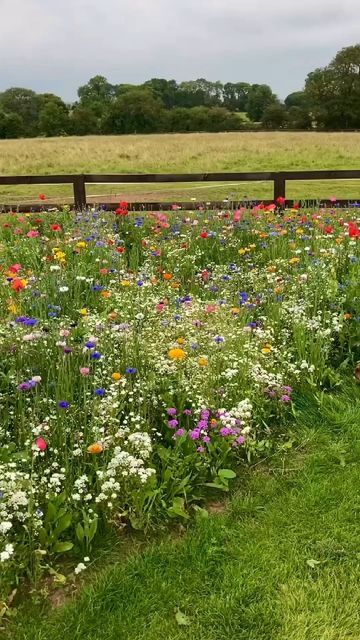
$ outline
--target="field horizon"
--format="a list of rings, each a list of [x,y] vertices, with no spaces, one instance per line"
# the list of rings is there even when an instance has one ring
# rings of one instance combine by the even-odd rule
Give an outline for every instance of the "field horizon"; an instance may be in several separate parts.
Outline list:
[[[334,169],[357,169],[360,165],[360,133],[349,132],[333,133],[285,132],[272,132],[198,133],[94,136],[49,138],[29,138],[0,141],[0,175],[46,175],[66,173],[144,173],[258,171]],[[88,185],[87,192],[93,201],[104,201],[105,196],[133,201],[187,201],[194,197],[199,201],[227,199],[240,200],[245,198],[272,199],[272,183],[257,183],[167,184],[155,185]],[[339,181],[293,182],[287,186],[287,198],[328,198],[333,195],[342,198],[356,199],[360,197],[360,185],[354,180]],[[0,187],[0,204],[37,202],[39,191],[44,191],[50,202],[66,203],[72,200],[72,185],[37,186],[25,185],[16,187],[4,186]]]

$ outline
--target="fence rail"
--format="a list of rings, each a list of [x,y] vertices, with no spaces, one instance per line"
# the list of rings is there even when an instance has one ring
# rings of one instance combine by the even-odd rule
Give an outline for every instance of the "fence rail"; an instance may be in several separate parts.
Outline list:
[[[73,174],[47,175],[9,176],[0,176],[0,185],[18,185],[73,184],[74,206],[78,211],[84,209],[87,203],[86,184],[131,184],[168,183],[215,182],[260,182],[269,181],[273,182],[273,194],[274,200],[280,197],[286,198],[286,181],[302,181],[360,179],[360,169],[354,170],[339,170],[255,172],[207,173],[185,174]],[[148,203],[136,202],[137,207],[146,207]],[[155,203],[162,207],[169,203]]]

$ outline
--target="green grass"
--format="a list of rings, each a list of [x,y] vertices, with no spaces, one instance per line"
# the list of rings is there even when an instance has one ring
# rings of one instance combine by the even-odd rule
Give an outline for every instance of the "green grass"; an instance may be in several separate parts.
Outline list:
[[[292,429],[297,442],[292,452],[279,454],[245,473],[225,512],[196,522],[184,536],[171,535],[160,544],[155,543],[128,557],[113,554],[74,601],[57,610],[51,610],[48,605],[21,608],[16,623],[8,627],[8,637],[18,640],[59,640],[65,638],[81,640],[358,640],[360,636],[360,439],[359,434],[360,392],[351,382],[346,390],[336,395],[323,395],[320,404],[311,396],[297,400],[297,416]],[[179,626],[175,618],[176,607],[187,616],[188,626]]]
[[[36,139],[0,140],[0,175],[78,173],[175,173],[339,169],[358,169],[360,160],[360,133],[268,132],[241,132],[235,133],[174,134],[119,136],[96,136]],[[94,196],[94,201],[104,200],[106,195],[116,195],[119,199],[153,201],[187,201],[193,196],[199,201],[216,200],[228,197],[240,201],[246,196],[250,198],[272,198],[272,183],[252,183],[212,185],[182,183],[165,185],[88,185],[87,193]],[[287,197],[292,198],[328,198],[332,196],[354,199],[360,196],[359,181],[315,181],[311,182],[290,182],[287,187]],[[61,203],[72,198],[71,185],[31,185],[12,187],[1,185],[0,190],[0,204],[24,201],[35,202],[41,192]]]

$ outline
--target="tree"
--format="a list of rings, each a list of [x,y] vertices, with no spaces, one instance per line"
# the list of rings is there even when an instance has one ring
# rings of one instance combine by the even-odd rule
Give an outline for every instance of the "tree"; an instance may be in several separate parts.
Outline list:
[[[288,127],[291,129],[306,130],[310,130],[312,127],[312,120],[311,116],[309,112],[306,108],[302,108],[298,106],[292,106],[287,110]]]
[[[70,125],[68,113],[66,107],[65,109],[55,101],[51,101],[46,103],[39,116],[39,129],[40,133],[49,137],[52,136],[58,136],[67,134],[69,131]]]
[[[162,116],[162,106],[160,101],[154,97],[151,91],[143,89],[136,89],[120,95],[115,102],[111,104],[102,122],[101,128],[104,133],[131,134],[132,133],[148,133],[157,131],[160,127]]]
[[[268,85],[261,85],[256,84],[252,85],[248,95],[248,99],[246,105],[246,110],[250,119],[256,122],[261,121],[266,108],[273,104],[278,104],[279,100]]]
[[[297,91],[288,95],[285,99],[285,106],[289,109],[292,107],[298,107],[303,108],[307,107],[308,103],[308,97],[305,91]]]
[[[88,81],[88,83],[78,88],[78,95],[80,99],[80,104],[92,110],[98,118],[101,118],[104,114],[108,105],[114,100],[116,93],[116,87],[109,83],[105,77],[100,75],[96,75]]]
[[[82,136],[87,135],[94,134],[98,133],[98,120],[96,116],[92,110],[88,108],[78,105],[71,111],[70,118],[70,129],[72,134]]]
[[[305,91],[310,107],[318,126],[325,128],[360,128],[360,44],[340,50],[327,67],[317,69],[309,74],[306,80]]]
[[[233,83],[228,83],[224,84],[223,91],[223,102],[225,107],[232,111],[238,111],[242,112],[246,111],[246,107],[249,93],[251,89],[251,85],[245,82]]]
[[[38,121],[40,109],[40,103],[38,95],[33,91],[28,89],[15,87],[7,90],[0,94],[0,108],[8,114],[16,114],[20,117],[23,124],[23,128],[22,135],[27,136],[33,136],[38,134]]]
[[[262,123],[265,128],[272,129],[278,129],[282,128],[286,125],[287,121],[287,112],[285,106],[278,103],[274,103],[267,106],[264,111],[262,118]]]
[[[149,89],[153,92],[154,96],[161,100],[164,105],[168,109],[173,108],[176,104],[176,93],[178,89],[178,86],[175,80],[170,80],[154,78],[144,83],[143,87]]]
[[[0,111],[0,139],[5,139],[16,138],[21,137],[24,127],[23,122],[21,118],[18,114],[14,113],[9,114],[4,112],[5,111]]]

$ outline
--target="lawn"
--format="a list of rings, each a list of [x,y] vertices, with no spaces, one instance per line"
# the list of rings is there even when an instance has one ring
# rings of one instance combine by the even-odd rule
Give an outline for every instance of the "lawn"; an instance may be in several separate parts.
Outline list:
[[[128,136],[97,136],[41,139],[0,140],[0,175],[78,173],[208,172],[337,169],[358,169],[360,165],[360,133],[305,133],[276,132],[270,133],[238,133],[140,135]],[[120,199],[154,201],[189,201],[192,197],[201,202],[226,198],[237,201],[245,198],[272,198],[272,183],[215,184],[211,185],[194,184],[143,185],[89,185],[87,192],[95,202],[110,194]],[[290,198],[328,198],[334,195],[340,198],[359,198],[360,192],[357,181],[317,182],[289,183],[286,194]],[[21,201],[37,201],[39,192],[44,190],[46,195],[62,202],[72,197],[71,187],[58,185],[53,187],[47,185],[43,188],[36,186],[0,187],[0,204]]]
[[[299,443],[242,474],[238,489],[224,507],[224,511],[199,520],[184,534],[175,531],[160,543],[153,543],[127,557],[123,547],[105,555],[87,579],[88,584],[73,600],[53,611],[48,604],[23,607],[7,629],[6,637],[15,640],[59,640],[66,637],[83,640],[357,640],[360,636],[360,539],[359,516],[360,449],[359,430],[360,395],[358,387],[350,380],[344,383],[342,392],[296,398],[296,418],[288,435]]]

